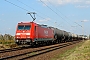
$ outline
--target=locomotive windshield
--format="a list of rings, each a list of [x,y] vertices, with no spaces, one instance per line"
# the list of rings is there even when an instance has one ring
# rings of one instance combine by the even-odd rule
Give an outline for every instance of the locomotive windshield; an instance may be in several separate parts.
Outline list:
[[[30,27],[32,26],[28,25],[19,25],[18,28],[18,30],[30,30]]]

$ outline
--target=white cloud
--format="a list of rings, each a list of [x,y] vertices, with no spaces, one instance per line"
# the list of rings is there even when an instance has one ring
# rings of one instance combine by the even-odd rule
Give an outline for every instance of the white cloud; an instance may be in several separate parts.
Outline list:
[[[78,8],[89,8],[89,6],[83,5],[79,5],[74,7]]]
[[[55,5],[59,5],[72,4],[90,4],[90,0],[40,0],[47,4],[49,4],[49,2]]]
[[[52,19],[48,18],[45,18],[47,19],[39,20],[39,22],[46,22]]]
[[[86,4],[90,4],[90,1],[86,1]]]
[[[90,20],[83,20],[80,22],[88,22]]]

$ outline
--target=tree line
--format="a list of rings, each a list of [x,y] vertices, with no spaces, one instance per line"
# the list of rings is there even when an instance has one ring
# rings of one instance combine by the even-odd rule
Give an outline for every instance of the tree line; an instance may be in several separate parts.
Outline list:
[[[13,36],[9,34],[3,34],[5,35],[0,34],[0,40],[14,40],[14,36]]]
[[[9,34],[3,34],[5,35],[0,34],[0,40],[14,40],[15,37]],[[89,34],[89,38],[90,40],[90,36]]]

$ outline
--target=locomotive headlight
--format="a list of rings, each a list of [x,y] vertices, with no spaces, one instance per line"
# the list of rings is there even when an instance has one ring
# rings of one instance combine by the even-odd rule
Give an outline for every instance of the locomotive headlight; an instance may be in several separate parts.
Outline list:
[[[18,42],[18,40],[15,41]]]
[[[17,38],[19,38],[18,36]]]
[[[16,33],[16,35],[20,35],[20,33]]]

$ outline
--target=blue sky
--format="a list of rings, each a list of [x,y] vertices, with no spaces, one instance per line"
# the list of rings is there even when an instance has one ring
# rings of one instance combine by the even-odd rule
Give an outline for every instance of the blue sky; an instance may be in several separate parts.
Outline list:
[[[23,21],[23,22],[27,22],[32,21],[32,18],[26,13],[29,12],[36,12],[37,14],[36,13],[36,18],[35,22],[41,24],[47,24],[45,25],[56,27],[62,30],[63,30],[77,34],[83,34],[84,31],[84,34],[88,34],[86,35],[90,34],[90,26],[89,28],[90,24],[89,26],[90,22],[90,0],[0,0],[0,34],[4,34],[7,33],[13,35],[15,35],[15,32],[17,23]]]

